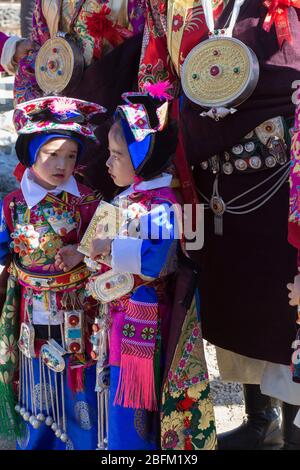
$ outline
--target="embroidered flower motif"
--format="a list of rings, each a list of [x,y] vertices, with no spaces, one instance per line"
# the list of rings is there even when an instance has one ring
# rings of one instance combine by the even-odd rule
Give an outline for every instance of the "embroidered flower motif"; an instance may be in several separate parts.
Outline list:
[[[193,349],[193,345],[191,343],[187,343],[186,348],[185,348],[187,352],[189,352],[190,353]]]
[[[19,253],[21,257],[22,257],[34,252],[38,248],[39,244],[39,233],[35,229],[33,225],[23,225],[17,224],[16,229],[11,235],[12,241],[11,245],[15,253]]]
[[[182,368],[184,368],[186,364],[186,360],[185,359],[181,359],[179,363],[179,367]]]
[[[183,449],[183,441],[182,428],[183,424],[182,419],[182,415],[175,411],[171,411],[170,415],[164,415],[161,425],[162,425],[161,431],[162,441],[162,449]]]
[[[178,14],[174,16],[172,24],[172,30],[173,32],[177,32],[182,28],[183,24],[183,17],[179,14]]]
[[[199,337],[200,333],[200,329],[197,327],[196,326],[193,330],[193,336],[195,337]]]
[[[12,363],[16,363],[17,355],[16,351],[17,347],[16,342],[13,335],[11,335],[8,337],[4,335],[1,341],[0,342],[0,364],[4,364],[11,360]]]
[[[134,326],[134,325],[127,323],[129,324],[125,324],[123,328],[123,335],[130,338],[134,336],[135,336],[135,332],[136,330]]]
[[[62,246],[63,244],[61,239],[58,235],[54,234],[46,234],[41,238],[40,243],[40,247],[43,252],[49,257],[54,257]]]
[[[103,5],[99,12],[94,12],[86,18],[87,30],[90,35],[95,38],[102,37],[105,26],[108,26],[112,24],[111,20],[107,19],[106,17],[111,13],[111,9],[109,8],[105,5]]]
[[[142,330],[141,337],[145,340],[149,340],[153,339],[154,335],[154,329],[150,327],[146,327]]]
[[[179,441],[178,433],[174,430],[170,429],[163,435],[162,440],[162,448],[165,449],[175,449]]]
[[[36,105],[35,104],[31,104],[26,106],[25,105],[24,109],[26,113],[29,113],[35,110],[36,109]]]
[[[184,381],[180,381],[177,383],[178,389],[182,389],[186,386],[185,385]]]

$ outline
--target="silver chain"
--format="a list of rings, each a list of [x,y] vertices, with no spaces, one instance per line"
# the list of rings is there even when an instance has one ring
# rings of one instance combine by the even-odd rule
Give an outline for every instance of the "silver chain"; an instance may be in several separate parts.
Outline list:
[[[225,203],[225,211],[233,215],[242,215],[250,213],[256,210],[265,204],[269,200],[270,200],[282,186],[287,179],[289,175],[290,169],[290,162],[287,162],[275,172],[267,178],[256,185],[252,187]],[[265,184],[270,180],[283,171],[284,171],[283,175],[268,189],[264,193],[253,200],[247,203],[237,206],[231,206],[229,205],[254,191]],[[218,176],[216,176],[213,187],[213,196],[215,195],[219,197]],[[210,199],[197,189],[197,191],[203,198],[208,204],[205,204],[205,209],[210,209]],[[238,210],[250,206],[254,204],[259,201],[261,202],[254,207],[244,211],[240,211]],[[263,201],[260,200],[265,198]]]

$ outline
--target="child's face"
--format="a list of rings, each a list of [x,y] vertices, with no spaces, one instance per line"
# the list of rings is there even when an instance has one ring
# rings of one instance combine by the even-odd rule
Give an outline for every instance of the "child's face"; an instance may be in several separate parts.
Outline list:
[[[40,148],[36,161],[33,166],[34,173],[37,183],[47,189],[52,189],[67,181],[73,173],[76,163],[78,151],[78,144],[74,141],[70,139],[58,138],[54,138]]]
[[[108,135],[109,146],[110,156],[106,163],[110,175],[116,185],[122,187],[128,186],[134,182],[135,173],[130,157],[128,150],[127,144],[122,131],[120,123],[116,122],[111,128]]]

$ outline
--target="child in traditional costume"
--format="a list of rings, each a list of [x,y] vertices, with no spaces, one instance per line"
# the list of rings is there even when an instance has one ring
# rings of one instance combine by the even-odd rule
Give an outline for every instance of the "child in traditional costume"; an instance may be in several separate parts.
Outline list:
[[[171,187],[172,175],[164,171],[169,165],[177,144],[177,132],[171,125],[167,126],[168,103],[165,98],[164,85],[149,87],[147,93],[128,93],[123,96],[125,104],[118,107],[115,116],[115,121],[109,132],[109,146],[110,156],[107,162],[108,171],[117,186],[126,188],[112,203],[123,209],[124,218],[117,235],[110,240],[102,233],[92,241],[90,255],[92,259],[111,257],[111,270],[92,278],[89,283],[90,292],[108,306],[99,323],[108,329],[109,343],[109,358],[105,361],[105,353],[101,349],[99,357],[104,359],[100,365],[100,374],[109,363],[110,369],[110,393],[108,409],[108,450],[140,449],[147,450],[163,448],[190,449],[192,436],[190,429],[192,421],[195,428],[193,436],[198,438],[199,447],[213,448],[215,440],[213,411],[209,399],[206,370],[201,369],[195,353],[201,337],[197,318],[187,315],[188,323],[184,323],[185,331],[180,346],[176,350],[176,380],[182,381],[175,393],[179,408],[175,408],[173,397],[162,392],[162,384],[167,383],[168,394],[171,386],[171,370],[167,381],[163,378],[167,345],[171,337],[171,299],[174,295],[174,279],[180,242],[180,222],[177,199]],[[200,412],[198,397],[205,391],[206,408]],[[190,381],[191,368],[189,361],[194,356],[194,371],[197,375]],[[201,388],[193,389],[194,397],[189,396],[188,387],[193,388],[201,383]],[[176,410],[180,413],[172,423]],[[165,408],[160,416],[163,400]],[[189,345],[185,352],[186,341]],[[102,341],[102,348],[107,341]]]
[[[0,237],[0,255],[3,265],[11,255],[6,299],[0,322],[0,434],[13,434],[12,417],[18,437],[18,449],[95,449],[97,445],[95,420],[97,405],[94,389],[95,381],[95,366],[89,355],[90,326],[93,321],[93,306],[84,296],[85,284],[89,273],[77,248],[79,242],[99,202],[88,188],[76,182],[72,174],[84,150],[86,138],[94,138],[93,128],[89,122],[92,116],[104,112],[104,108],[95,104],[70,98],[48,97],[34,100],[18,106],[21,132],[16,143],[17,157],[27,168],[21,180],[21,187],[4,198],[2,206]],[[15,407],[13,390],[19,354],[19,375],[18,402]]]

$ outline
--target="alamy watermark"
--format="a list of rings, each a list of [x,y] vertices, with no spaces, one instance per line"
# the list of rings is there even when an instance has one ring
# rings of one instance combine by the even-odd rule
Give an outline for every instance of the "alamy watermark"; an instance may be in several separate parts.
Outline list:
[[[177,203],[173,204],[167,203],[153,204],[145,210],[140,203],[132,203],[132,201],[124,198],[120,206],[121,210],[108,214],[101,219],[101,225],[104,236],[107,232],[107,237],[113,238],[112,234],[121,238],[132,237],[136,238],[153,240],[155,242],[166,240],[177,240],[184,241],[185,250],[200,250],[204,244],[204,206],[201,204],[187,204],[181,205]]]

